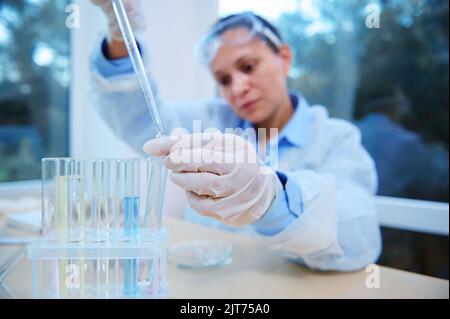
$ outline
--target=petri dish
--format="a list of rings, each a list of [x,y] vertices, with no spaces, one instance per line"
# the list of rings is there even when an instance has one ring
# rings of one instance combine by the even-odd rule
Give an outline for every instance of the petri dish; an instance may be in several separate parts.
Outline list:
[[[206,240],[200,240],[184,241],[170,245],[168,249],[168,260],[172,262],[181,268],[185,268],[196,269],[218,267],[227,265],[231,263],[233,258],[234,248],[233,244],[230,242],[215,240]]]

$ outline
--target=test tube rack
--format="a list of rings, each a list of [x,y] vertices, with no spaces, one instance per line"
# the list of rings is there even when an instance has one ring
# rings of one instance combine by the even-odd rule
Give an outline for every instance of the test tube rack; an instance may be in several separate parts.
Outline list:
[[[145,161],[138,159],[92,159],[51,158],[42,160],[42,237],[27,246],[28,257],[32,262],[34,298],[69,299],[163,298],[167,296],[166,270],[166,254],[167,232],[162,226],[161,216],[167,172],[159,159],[150,158]]]

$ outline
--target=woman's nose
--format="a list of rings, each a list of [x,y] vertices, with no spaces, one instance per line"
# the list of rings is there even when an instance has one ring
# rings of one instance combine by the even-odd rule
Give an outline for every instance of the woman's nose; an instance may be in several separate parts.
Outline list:
[[[239,97],[246,94],[250,88],[248,76],[244,75],[236,75],[233,80],[232,83],[232,93],[235,97]]]

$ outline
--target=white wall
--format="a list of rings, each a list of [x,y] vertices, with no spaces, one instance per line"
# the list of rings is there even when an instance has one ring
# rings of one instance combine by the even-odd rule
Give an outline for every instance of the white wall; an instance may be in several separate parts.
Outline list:
[[[200,37],[216,19],[218,15],[217,0],[170,0],[166,1],[154,0],[145,2],[148,14],[148,35],[152,58],[152,67],[159,86],[161,97],[168,99],[200,99],[212,97],[214,92],[214,85],[211,77],[206,68],[196,64],[194,53],[194,47]]]

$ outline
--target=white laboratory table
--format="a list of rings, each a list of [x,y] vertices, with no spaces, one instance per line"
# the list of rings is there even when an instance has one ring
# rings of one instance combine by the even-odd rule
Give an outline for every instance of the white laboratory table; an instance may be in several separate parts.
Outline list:
[[[169,242],[173,243],[188,239],[202,239],[206,238],[227,240],[233,242],[235,246],[235,251],[232,263],[223,267],[199,270],[182,269],[169,262],[167,271],[169,291],[169,298],[215,299],[220,298],[259,298],[263,299],[296,298],[434,298],[449,298],[449,281],[380,266],[380,288],[367,288],[366,280],[369,273],[364,270],[349,273],[329,272],[316,272],[283,259],[274,252],[268,249],[260,242],[247,236],[223,232],[218,230],[191,224],[181,220],[169,218],[164,222],[169,231]],[[32,298],[31,279],[31,262],[24,257],[15,267],[7,277],[4,283],[16,298]],[[13,253],[16,248],[8,247],[0,247],[0,258]],[[18,235],[4,226],[4,221],[0,220],[0,234]]]

